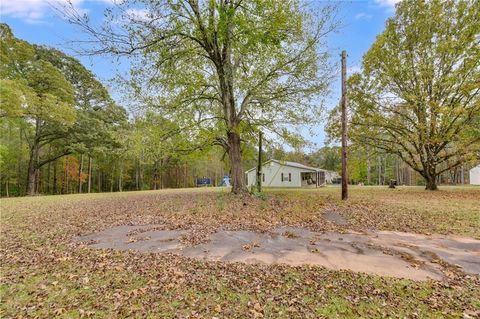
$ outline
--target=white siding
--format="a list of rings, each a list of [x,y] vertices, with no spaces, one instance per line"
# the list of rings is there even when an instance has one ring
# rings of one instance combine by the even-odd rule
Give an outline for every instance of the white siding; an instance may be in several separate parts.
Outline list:
[[[480,165],[478,165],[470,170],[469,174],[470,180],[470,184],[475,185],[480,185]]]
[[[281,165],[275,162],[270,162],[262,167],[263,173],[265,176],[265,182],[262,181],[262,186],[269,187],[301,187],[301,172],[308,172],[308,170],[298,168],[294,167]],[[248,186],[255,185],[256,181],[256,169],[248,172],[247,175],[247,180]],[[281,180],[282,172],[284,175],[284,181]],[[291,179],[292,180],[288,181],[289,174],[291,174]]]

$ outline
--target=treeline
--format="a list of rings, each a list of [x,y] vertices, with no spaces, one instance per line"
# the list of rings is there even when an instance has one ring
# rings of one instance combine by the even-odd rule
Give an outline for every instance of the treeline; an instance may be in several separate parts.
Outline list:
[[[260,129],[268,136],[274,134],[283,141],[295,146],[295,140],[301,140],[289,127],[300,125],[316,125],[321,118],[319,103],[333,81],[327,36],[337,29],[336,9],[327,5],[317,15],[307,6],[300,6],[294,1],[278,7],[277,2],[249,1],[249,5],[240,6],[228,1],[211,7],[207,2],[186,2],[181,6],[166,0],[159,6],[155,0],[141,2],[150,15],[141,19],[124,14],[138,7],[137,1],[125,1],[107,13],[109,19],[101,26],[92,25],[88,17],[76,11],[72,4],[64,13],[69,22],[86,32],[91,38],[93,48],[86,48],[92,55],[99,52],[129,58],[133,68],[127,84],[132,88],[136,99],[161,109],[170,118],[204,132],[211,131],[210,140],[223,147],[231,163],[234,194],[247,192],[242,167],[248,157],[241,152],[253,143]],[[468,0],[424,1],[404,0],[395,5],[395,15],[387,20],[384,29],[363,57],[361,71],[350,75],[347,81],[349,160],[351,182],[384,184],[392,176],[402,184],[415,184],[420,175],[427,190],[434,190],[445,180],[455,181],[459,171],[480,161],[480,44],[478,36],[480,31],[478,1]],[[340,132],[338,114],[334,109],[326,126],[330,136],[335,137]],[[152,42],[160,33],[169,35]],[[114,23],[118,28],[111,29],[110,23]],[[126,37],[129,41],[117,41]]]
[[[154,189],[170,187],[194,187],[196,177],[210,177],[215,186],[228,171],[228,161],[223,160],[224,155],[219,150],[195,141],[173,122],[166,119],[154,111],[146,111],[136,118],[129,118],[125,109],[115,103],[102,83],[77,60],[55,49],[30,44],[15,37],[8,25],[2,24],[0,28],[1,38],[0,94],[1,98],[0,123],[0,196],[15,196],[41,194],[55,194]]]
[[[352,143],[349,148],[348,157],[348,183],[353,184],[376,185],[388,185],[391,179],[396,180],[398,185],[418,186],[425,185],[425,180],[418,172],[413,169],[398,156],[384,152],[378,149],[374,149]],[[306,153],[300,150],[296,151],[286,152],[280,148],[271,149],[266,152],[265,157],[297,162],[307,165],[341,173],[341,147],[337,146],[326,146],[310,153]],[[437,177],[437,184],[461,185],[469,183],[469,169],[474,166],[474,162],[466,162],[464,164],[444,172]]]
[[[233,193],[247,192],[243,171],[255,165],[257,131],[300,147],[305,140],[285,126],[316,124],[321,114],[313,96],[327,92],[331,79],[327,52],[323,52],[321,33],[311,34],[307,29],[308,11],[299,11],[296,5],[277,6],[275,2],[254,6],[256,10],[226,2],[215,8],[211,28],[200,27],[212,9],[202,5],[200,16],[188,14],[188,6],[180,7],[167,1],[165,6],[158,6],[156,1],[146,2],[154,14],[140,21],[121,15],[138,3],[125,0],[110,17],[133,41],[126,48],[107,24],[106,29],[92,30],[87,16],[65,12],[69,21],[90,33],[100,52],[130,58],[133,44],[140,58],[131,60],[133,68],[125,89],[143,110],[134,117],[114,102],[101,82],[77,60],[55,49],[31,44],[16,38],[7,24],[0,25],[1,48],[0,53],[0,196],[154,189],[195,186],[195,178],[208,177],[217,185],[224,174],[232,175]],[[427,190],[436,190],[439,183],[460,184],[467,182],[468,169],[480,161],[480,88],[479,13],[476,2],[471,0],[431,2],[408,0],[396,5],[396,12],[363,58],[361,72],[351,75],[347,81],[348,95],[349,181],[353,184],[384,185],[392,178],[405,185],[425,185]],[[301,151],[285,152],[269,143],[264,158],[290,160],[338,172],[340,168],[340,153],[338,147],[325,147],[308,155]],[[330,112],[326,130],[329,137],[334,141],[339,135],[339,115],[337,107]],[[325,35],[337,29],[331,19],[334,11],[325,10],[316,30],[325,30]],[[153,47],[144,41],[160,34],[171,34],[178,45],[171,46],[166,38]],[[222,31],[230,36],[217,41]],[[158,23],[158,17],[174,19]],[[236,54],[216,55],[224,50]],[[430,12],[447,12],[439,17]],[[183,36],[198,33],[200,38]],[[273,32],[263,32],[266,24]],[[240,59],[233,64],[232,56]]]
[[[5,194],[13,193],[19,195],[26,193],[32,195],[51,183],[45,182],[45,175],[59,180],[58,172],[60,163],[66,156],[77,153],[86,154],[107,153],[118,149],[119,145],[118,141],[123,127],[127,125],[127,116],[125,110],[113,102],[104,86],[77,60],[70,57],[55,49],[30,44],[14,37],[8,25],[2,24],[0,28],[1,38],[1,64],[0,69],[1,95],[1,178]],[[57,183],[53,183],[51,191],[58,191]],[[63,188],[67,188],[68,177]]]
[[[448,180],[452,182],[465,180],[465,171],[480,162],[480,41],[477,35],[480,31],[478,2],[469,0],[427,1],[406,0],[397,3],[395,16],[387,20],[384,30],[363,57],[361,70],[348,77],[348,135],[353,153],[363,154],[367,160],[380,161],[390,159],[399,164],[394,165],[397,171],[406,164],[422,178],[427,190],[436,190],[438,184]],[[331,113],[326,127],[330,138],[338,139],[340,111],[336,108]],[[409,175],[397,173],[399,179]],[[442,15],[430,14],[441,11]]]
[[[35,181],[35,194],[66,194],[100,192],[110,192],[140,190],[151,190],[167,188],[175,188],[194,187],[196,178],[209,177],[213,186],[219,186],[226,172],[224,162],[213,153],[213,159],[209,160],[196,159],[192,161],[182,160],[167,160],[162,163],[141,163],[135,158],[125,158],[121,159],[105,156],[94,156],[82,154],[73,154],[62,157],[43,166],[37,171]],[[26,194],[27,177],[26,172],[27,161],[24,159],[16,162],[17,166],[14,171],[6,171],[3,164],[0,189],[1,196],[21,196]]]
[[[439,184],[462,184],[468,182],[468,170],[480,162],[480,40],[477,35],[480,31],[478,3],[470,0],[426,1],[406,0],[398,3],[395,8],[395,15],[387,21],[384,30],[363,57],[361,70],[349,76],[347,81],[348,109],[348,162],[349,182],[354,184],[383,185],[394,179],[401,185],[425,185],[426,190],[436,190]],[[292,160],[324,168],[339,171],[340,167],[340,150],[327,147],[307,156],[299,152],[287,155]],[[339,141],[341,121],[339,107],[331,109],[325,128],[330,141]],[[444,15],[432,15],[431,12],[442,12]]]

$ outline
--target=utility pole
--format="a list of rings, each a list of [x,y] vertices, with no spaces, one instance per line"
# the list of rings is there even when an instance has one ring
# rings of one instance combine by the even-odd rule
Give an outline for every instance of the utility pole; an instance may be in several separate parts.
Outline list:
[[[342,133],[341,135],[342,145],[342,200],[348,200],[348,184],[347,161],[347,117],[346,110],[347,106],[346,85],[346,52],[347,51],[343,50],[341,56],[341,67],[342,75],[341,73],[342,87],[341,110]]]
[[[260,131],[259,133],[258,156],[257,174],[256,178],[257,190],[260,194],[261,190],[262,176],[262,132]]]

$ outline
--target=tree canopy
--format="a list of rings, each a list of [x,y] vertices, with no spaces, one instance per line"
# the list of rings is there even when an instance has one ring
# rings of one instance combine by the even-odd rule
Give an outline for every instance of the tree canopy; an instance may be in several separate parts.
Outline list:
[[[463,163],[480,152],[480,23],[480,12],[477,1],[464,0],[458,1],[423,1],[405,0],[396,5],[396,15],[387,21],[385,30],[378,37],[363,59],[363,72],[352,76],[349,80],[349,99],[352,107],[350,138],[355,141],[399,156],[425,179],[427,189],[436,190],[437,178],[441,173],[452,169]]]
[[[285,137],[289,134],[288,125],[307,124],[318,121],[321,108],[319,100],[327,91],[331,75],[325,43],[327,35],[336,28],[335,9],[326,5],[316,17],[300,1],[211,1],[185,0],[176,2],[166,1],[141,0],[137,1],[125,1],[107,12],[108,22],[100,29],[93,28],[87,17],[81,16],[71,7],[64,10],[72,23],[79,25],[92,36],[92,42],[98,47],[87,50],[93,54],[103,54],[128,55],[133,65],[129,83],[137,99],[143,100],[145,104],[157,106],[170,118],[185,128],[211,130],[210,142],[222,146],[229,155],[234,192],[241,192],[245,190],[241,159],[241,141],[260,128]]]
[[[84,152],[88,149],[107,145],[111,140],[111,125],[126,117],[125,111],[116,106],[101,83],[76,60],[56,50],[30,44],[14,37],[10,28],[6,24],[1,24],[1,58],[0,77],[2,94],[1,109],[1,116],[19,125],[21,137],[28,143],[29,153],[27,193],[34,194],[39,170],[42,166],[74,152]]]

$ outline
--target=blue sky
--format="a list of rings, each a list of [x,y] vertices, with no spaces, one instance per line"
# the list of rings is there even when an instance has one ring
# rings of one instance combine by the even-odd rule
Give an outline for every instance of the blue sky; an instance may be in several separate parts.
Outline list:
[[[116,60],[106,57],[84,57],[75,55],[71,49],[71,41],[79,40],[82,36],[80,30],[66,23],[52,11],[50,4],[63,3],[67,0],[0,0],[0,21],[9,24],[12,28],[16,37],[20,38],[32,43],[48,45],[59,49],[80,59],[84,65],[95,73],[99,79],[105,83],[115,75],[118,70],[125,71],[125,65],[119,65]],[[362,57],[374,41],[377,35],[382,32],[385,22],[394,12],[394,4],[400,0],[361,0],[359,1],[341,1],[339,17],[343,24],[342,28],[329,39],[329,50],[332,55],[332,59],[340,59],[340,51],[347,50],[348,55],[348,74],[359,70]],[[89,14],[93,20],[99,21],[102,17],[103,11],[115,0],[72,0],[73,4],[79,9]],[[304,129],[302,134],[318,146],[322,146],[325,138],[322,126],[313,128],[313,134]],[[332,96],[328,97],[327,108],[338,102],[340,94],[340,80],[339,75],[332,85]],[[119,97],[115,92],[111,92],[113,97]],[[317,0],[309,0],[313,3]],[[324,1],[316,1],[320,3]]]

